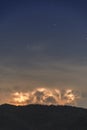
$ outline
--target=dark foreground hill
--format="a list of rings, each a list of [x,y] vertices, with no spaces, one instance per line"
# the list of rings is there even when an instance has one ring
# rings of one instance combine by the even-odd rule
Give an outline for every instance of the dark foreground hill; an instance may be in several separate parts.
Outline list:
[[[18,107],[9,105],[1,105],[0,108],[0,130],[87,130],[87,110],[85,109],[78,108],[66,106],[48,106],[34,105],[30,105],[22,107]]]

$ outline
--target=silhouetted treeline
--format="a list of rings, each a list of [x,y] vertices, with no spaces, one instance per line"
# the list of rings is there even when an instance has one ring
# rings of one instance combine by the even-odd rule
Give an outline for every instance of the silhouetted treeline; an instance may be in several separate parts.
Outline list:
[[[78,108],[67,106],[49,106],[35,105],[31,105],[20,107],[13,106],[11,105],[7,105],[5,104],[0,106],[0,130],[87,130],[87,111],[86,109]]]

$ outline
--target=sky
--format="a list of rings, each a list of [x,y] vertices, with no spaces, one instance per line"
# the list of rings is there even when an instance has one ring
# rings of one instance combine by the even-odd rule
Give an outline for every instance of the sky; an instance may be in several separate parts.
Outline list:
[[[13,1],[9,0],[2,0],[0,3],[0,104],[5,103],[9,98],[12,93],[19,92],[25,92],[32,91],[37,88],[57,89],[63,91],[61,90],[71,89],[79,94],[80,98],[77,103],[77,106],[86,107],[87,109],[87,1],[85,0],[57,0],[48,0],[44,1],[36,0],[17,0]]]

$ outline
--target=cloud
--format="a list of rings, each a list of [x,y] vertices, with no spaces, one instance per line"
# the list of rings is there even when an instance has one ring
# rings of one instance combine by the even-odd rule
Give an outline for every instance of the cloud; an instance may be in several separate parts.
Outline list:
[[[33,60],[33,66],[25,66],[27,67],[21,66],[23,67],[15,66],[16,67],[12,66],[11,67],[7,66],[4,65],[0,66],[0,94],[1,96],[3,92],[4,94],[4,95],[0,101],[0,103],[2,103],[7,102],[6,98],[7,98],[10,96],[6,93],[12,94],[10,93],[18,92],[22,92],[22,94],[26,92],[28,92],[32,94],[31,90],[34,89],[33,92],[35,92],[35,95],[36,99],[31,96],[32,98],[28,99],[26,102],[30,104],[33,101],[35,101],[35,103],[39,103],[43,97],[43,95],[46,95],[46,91],[42,92],[35,88],[42,87],[44,87],[50,90],[55,88],[57,88],[57,91],[59,91],[59,92],[55,92],[52,90],[52,94],[53,93],[56,93],[50,96],[51,99],[50,99],[47,96],[44,101],[43,99],[44,104],[48,102],[49,99],[49,105],[50,103],[50,100],[53,100],[51,102],[52,104],[54,100],[54,104],[56,104],[56,102],[55,102],[58,97],[59,100],[62,96],[62,103],[65,104],[66,104],[66,100],[67,98],[64,94],[68,88],[75,91],[71,93],[74,93],[75,95],[79,95],[80,92],[84,95],[83,99],[85,98],[87,99],[85,96],[87,95],[86,93],[87,91],[87,78],[86,80],[87,74],[87,66],[74,63],[75,62],[71,63],[68,61],[57,61],[53,60],[53,61],[46,59],[41,61],[35,60],[35,63]],[[58,103],[61,104],[61,100],[56,101],[58,102]],[[79,88],[79,93],[77,92],[76,92]],[[51,92],[49,90],[50,94]],[[80,104],[82,103],[83,105],[82,101]],[[61,95],[60,93],[61,90]],[[57,96],[52,96],[55,95]],[[85,95],[84,93],[85,91]],[[84,103],[84,100],[83,101]],[[70,105],[70,102],[69,103]],[[75,102],[74,103],[75,105]]]
[[[46,98],[45,101],[46,104],[57,104],[56,99],[52,96],[50,96]]]
[[[69,89],[66,90],[62,92],[62,90],[56,89],[41,88],[37,88],[37,89],[27,92],[15,92],[11,94],[11,99],[9,99],[9,103],[11,103],[15,105],[20,105],[35,104],[52,105],[50,104],[55,105],[67,105],[65,104],[72,105],[76,105],[77,100],[81,97],[77,95],[76,94],[73,90]]]

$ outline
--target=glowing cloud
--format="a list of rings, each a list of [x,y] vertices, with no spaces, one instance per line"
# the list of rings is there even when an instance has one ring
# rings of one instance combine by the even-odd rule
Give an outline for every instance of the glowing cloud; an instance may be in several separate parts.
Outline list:
[[[15,105],[23,105],[32,104],[36,104],[51,105],[65,105],[67,104],[72,105],[76,105],[77,98],[78,100],[80,96],[77,94],[72,90],[71,89],[63,90],[62,91],[58,89],[50,89],[42,88],[38,88],[32,91],[26,92],[18,92],[12,93],[11,97],[12,95],[12,97],[10,101],[10,103],[14,104]]]
[[[15,102],[17,106],[17,104],[20,105],[25,105],[25,101],[28,100],[29,100],[29,94],[28,93],[24,93],[20,92],[21,93],[17,92],[15,93],[13,93],[13,98],[14,104]]]

